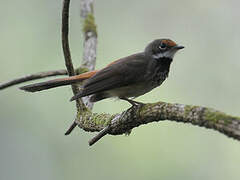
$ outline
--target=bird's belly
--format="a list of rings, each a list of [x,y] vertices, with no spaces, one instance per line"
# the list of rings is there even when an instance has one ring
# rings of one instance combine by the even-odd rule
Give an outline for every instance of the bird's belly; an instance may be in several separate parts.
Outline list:
[[[111,97],[137,97],[142,95],[152,90],[152,89],[156,87],[154,87],[149,84],[145,83],[141,83],[137,84],[128,86],[123,86],[125,87],[116,88],[105,92]]]

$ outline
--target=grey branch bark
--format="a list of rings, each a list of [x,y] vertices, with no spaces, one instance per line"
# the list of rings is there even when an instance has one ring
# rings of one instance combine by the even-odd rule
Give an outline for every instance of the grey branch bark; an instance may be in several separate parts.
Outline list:
[[[83,30],[84,34],[84,39],[83,58],[81,66],[82,68],[86,68],[88,71],[95,70],[96,58],[97,39],[96,26],[94,21],[93,10],[93,1],[91,0],[81,0],[81,16],[84,22],[84,26]],[[62,17],[62,42],[64,55],[65,59],[65,63],[68,70],[70,76],[75,74],[74,73],[74,68],[72,63],[69,45],[68,39],[69,17],[69,8],[70,0],[64,0],[63,6]],[[88,109],[86,108],[92,109],[93,105],[94,104],[90,102],[89,97],[83,97],[85,98],[78,99],[77,102],[78,112],[82,113]],[[69,135],[77,125],[78,124],[74,121],[65,134],[65,135]],[[75,94],[78,92],[77,85],[72,85],[73,93]]]
[[[151,104],[147,104],[139,106],[134,106],[127,110],[119,114],[111,115],[106,113],[100,114],[94,113],[90,110],[93,104],[86,103],[89,108],[86,108],[80,98],[77,102],[77,115],[75,121],[71,126],[66,134],[69,134],[77,125],[86,131],[95,132],[101,132],[89,141],[89,145],[92,145],[102,138],[105,134],[118,135],[130,132],[134,128],[152,122],[158,122],[166,120],[187,123],[219,131],[219,132],[240,141],[240,117],[235,117],[213,109],[205,107],[179,104],[174,104],[162,102]],[[84,26],[83,30],[84,34],[84,49],[82,65],[84,68],[80,71],[93,70],[95,66],[96,60],[97,33],[93,13],[93,0],[81,0],[81,15],[84,20]],[[69,7],[70,0],[63,0],[62,23],[62,42],[66,67],[70,76],[75,75],[74,68],[72,63],[68,39],[68,29]],[[2,88],[30,80],[51,76],[66,74],[66,71],[54,71],[50,72],[39,73],[14,80],[0,85]],[[72,87],[74,93],[77,93],[78,87],[74,85]],[[83,102],[88,102],[87,97]]]
[[[78,113],[76,122],[78,123],[78,126],[87,131],[94,132],[101,132],[95,137],[89,141],[90,146],[96,142],[95,139],[98,140],[103,136],[103,130],[104,134],[118,135],[123,134],[129,132],[134,128],[147,123],[162,121],[166,120],[186,123],[190,123],[194,125],[200,126],[211,129],[216,130],[227,136],[235,139],[240,140],[240,117],[235,117],[213,109],[205,107],[179,104],[174,104],[162,102],[152,104],[148,104],[141,106],[135,106],[125,111],[120,114],[113,115],[107,114],[99,114],[93,113],[89,111],[84,114]]]
[[[133,128],[143,124],[150,123],[150,122],[167,120],[181,122],[187,122],[196,125],[217,130],[222,133],[230,137],[240,140],[240,119],[236,117],[229,116],[224,113],[205,107],[184,105],[178,104],[170,104],[168,103],[160,102],[155,104],[147,104],[143,106],[133,107],[124,112],[120,114],[115,115],[105,114],[99,114],[93,113],[89,110],[82,112],[78,112],[75,122],[81,128],[87,131],[95,131],[100,132],[94,138],[89,141],[89,145],[93,145],[95,143],[107,134],[117,135],[130,132]],[[94,69],[96,61],[96,55],[97,35],[96,26],[94,21],[93,10],[93,0],[81,0],[81,16],[84,21],[84,52],[82,66],[86,67],[90,70]],[[87,97],[84,101],[88,101]],[[87,105],[91,107],[91,103]]]
[[[54,70],[56,71],[51,71],[41,72],[33,74],[28,75],[18,78],[14,79],[10,81],[6,82],[0,84],[0,90],[22,83],[33,80],[40,79],[53,76],[63,75],[67,75],[67,70]]]
[[[84,23],[83,24],[83,33],[84,37],[83,52],[83,59],[81,65],[81,67],[86,68],[90,71],[94,70],[95,69],[96,61],[97,40],[96,26],[95,24],[94,17],[93,12],[94,14],[93,7],[93,0],[81,0],[80,3],[80,7],[81,17]],[[89,97],[84,97],[82,98],[86,106],[91,109],[93,108],[93,103],[90,102]]]

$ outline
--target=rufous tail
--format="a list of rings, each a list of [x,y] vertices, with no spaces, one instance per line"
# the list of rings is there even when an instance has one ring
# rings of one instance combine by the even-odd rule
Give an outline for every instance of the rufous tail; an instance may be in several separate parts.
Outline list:
[[[68,85],[75,83],[81,82],[85,80],[90,78],[91,77],[96,74],[97,70],[88,72],[78,75],[65,78],[61,78],[53,80],[51,80],[44,82],[43,82],[27,85],[19,88],[22,90],[30,92],[33,92],[45,90],[52,88]]]

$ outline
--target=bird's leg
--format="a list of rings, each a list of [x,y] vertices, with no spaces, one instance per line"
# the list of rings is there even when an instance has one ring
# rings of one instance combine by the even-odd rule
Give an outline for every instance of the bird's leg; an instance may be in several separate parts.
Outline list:
[[[126,101],[127,101],[133,106],[143,105],[145,104],[137,101],[136,101],[123,97],[119,98]]]

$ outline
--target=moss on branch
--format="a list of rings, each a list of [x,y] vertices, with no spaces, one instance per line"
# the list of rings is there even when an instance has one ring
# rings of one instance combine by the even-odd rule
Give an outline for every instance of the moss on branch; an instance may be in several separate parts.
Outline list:
[[[84,73],[89,71],[89,69],[85,67],[80,67],[76,69],[75,72],[77,75]]]
[[[112,115],[108,114],[100,114],[92,113],[89,111],[84,114],[78,113],[76,121],[81,128],[87,131],[100,131],[110,124],[111,130],[107,133],[114,135],[124,134],[132,129],[141,125],[153,122],[167,120],[179,122],[189,123],[200,126],[216,130],[230,137],[240,140],[240,118],[229,115],[211,108],[204,107],[179,104],[174,104],[162,102],[157,102],[159,103],[147,104],[140,106],[136,106],[129,109],[119,114]]]
[[[84,23],[83,29],[84,33],[92,32],[93,33],[97,36],[97,30],[94,17],[92,13],[88,13],[87,17],[85,18]]]

